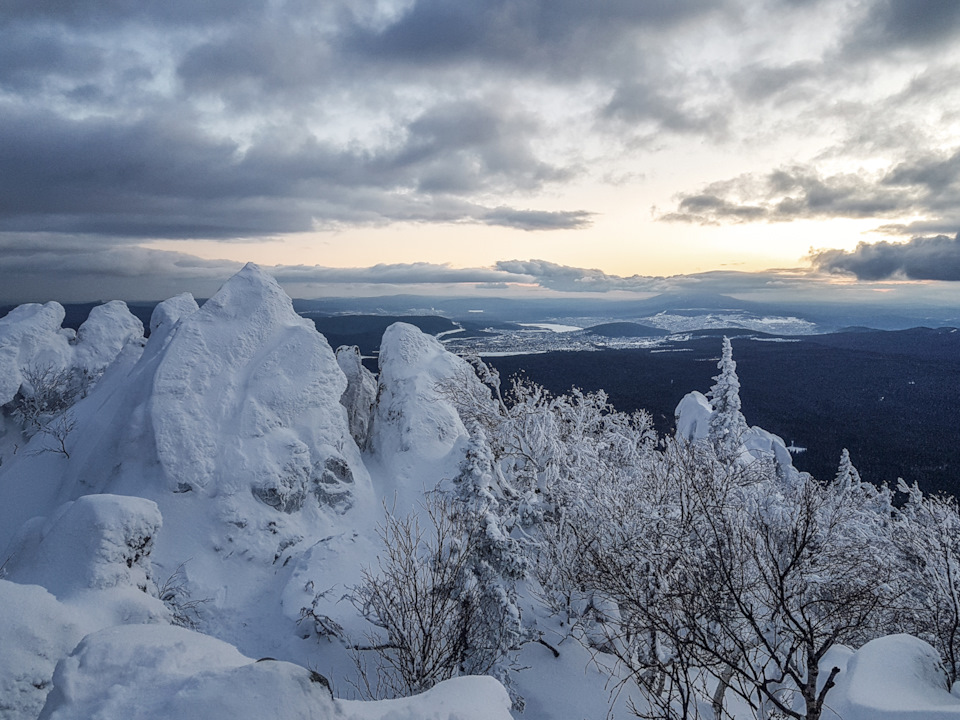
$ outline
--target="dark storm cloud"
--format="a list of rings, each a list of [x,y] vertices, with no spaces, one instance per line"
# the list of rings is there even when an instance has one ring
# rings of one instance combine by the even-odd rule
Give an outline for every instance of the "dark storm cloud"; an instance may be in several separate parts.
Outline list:
[[[106,300],[117,297],[142,300],[160,300],[186,290],[199,297],[208,297],[243,265],[235,261],[202,259],[189,254],[114,243],[95,236],[34,233],[29,235],[0,234],[0,303],[49,300],[74,301]],[[263,266],[265,270],[283,284],[306,288],[313,286],[381,285],[432,285],[531,282],[531,277],[494,268],[457,268],[446,265],[421,262],[406,264],[381,264],[364,268],[335,268],[319,266]]]
[[[960,33],[960,4],[953,0],[877,0],[871,4],[864,18],[851,32],[845,49],[848,53],[866,55],[879,55],[897,48],[928,49],[949,41]]]
[[[647,121],[653,122],[658,129],[676,132],[715,135],[722,133],[727,127],[727,116],[715,108],[701,107],[681,94],[668,92],[665,88],[646,80],[629,80],[620,84],[601,113],[604,118],[617,120],[629,124]]]
[[[319,266],[278,266],[266,269],[281,283],[344,284],[427,284],[517,282],[530,281],[529,277],[490,268],[454,268],[448,265],[423,262],[396,264],[380,264],[365,268],[331,268]]]
[[[561,68],[580,72],[606,64],[610,60],[606,54],[639,29],[662,30],[685,20],[705,15],[727,4],[719,0],[615,0],[599,3],[581,0],[417,0],[395,21],[382,28],[372,28],[358,22],[345,37],[344,46],[355,55],[368,59],[424,65],[447,65],[452,62],[484,61],[494,64],[522,65],[528,70],[533,66],[542,71],[553,72]]]
[[[681,195],[675,211],[661,215],[662,220],[714,224],[728,222],[781,222],[802,219],[856,218],[885,217],[909,214],[925,215],[934,219],[925,221],[925,227],[953,232],[960,214],[960,150],[947,154],[923,154],[899,163],[881,174],[855,173],[826,175],[809,166],[796,166],[777,169],[764,175],[746,175],[708,185],[699,192]],[[906,232],[916,228],[907,225]]]
[[[37,35],[13,33],[7,33],[0,47],[0,87],[15,92],[33,91],[49,79],[61,77],[82,78],[98,72],[104,67],[105,52],[96,45],[63,37],[55,31],[47,31]]]
[[[704,292],[724,294],[752,292],[778,292],[799,289],[810,283],[809,273],[772,270],[761,272],[716,271],[667,277],[636,275],[626,277],[607,273],[601,270],[563,265],[543,260],[502,260],[495,265],[497,270],[533,279],[540,286],[547,289],[564,292],[635,292],[639,293],[686,292]]]
[[[486,213],[483,217],[484,222],[491,225],[497,225],[532,231],[558,229],[579,229],[590,226],[592,213],[584,211],[554,211],[519,210],[506,207],[498,207]]]
[[[563,265],[543,260],[532,259],[526,261],[516,260],[500,261],[496,263],[496,269],[509,273],[532,277],[541,286],[550,290],[581,292],[606,292],[618,290],[639,291],[661,291],[664,287],[663,278],[648,277],[636,275],[629,277],[623,277],[606,273],[598,269],[587,269]]]
[[[264,0],[205,0],[201,3],[194,0],[5,0],[0,15],[0,26],[34,22],[54,23],[87,28],[110,29],[118,23],[133,22],[177,26],[214,23],[246,16],[252,11],[265,5]]]
[[[464,221],[529,228],[582,227],[586,216],[581,210],[558,214],[485,207],[466,198],[475,192],[530,190],[567,177],[567,172],[538,159],[529,146],[527,118],[465,101],[434,107],[411,121],[404,137],[395,144],[372,148],[340,147],[308,137],[295,142],[282,133],[261,137],[243,153],[235,143],[206,135],[186,118],[152,116],[131,122],[99,117],[68,121],[53,114],[8,111],[0,145],[0,230],[102,233],[130,237],[187,238],[242,238],[308,230],[331,223],[382,223],[392,221]]]
[[[905,243],[892,243],[884,241],[871,244],[860,242],[854,251],[832,250],[819,251],[810,256],[814,264],[821,271],[851,273],[861,280],[871,281],[893,279],[960,281],[960,234],[951,238],[943,234],[932,237],[916,237]]]

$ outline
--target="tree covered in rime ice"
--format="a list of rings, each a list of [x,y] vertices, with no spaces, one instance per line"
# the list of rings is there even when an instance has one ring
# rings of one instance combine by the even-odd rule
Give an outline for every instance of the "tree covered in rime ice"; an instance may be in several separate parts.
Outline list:
[[[504,677],[511,651],[539,636],[521,618],[519,597],[525,587],[564,631],[591,650],[598,665],[616,677],[636,716],[661,720],[743,717],[820,720],[839,671],[824,661],[830,648],[840,644],[856,647],[878,636],[907,630],[931,642],[944,656],[951,681],[960,673],[960,516],[956,501],[902,486],[908,497],[902,508],[895,508],[890,490],[864,482],[844,449],[835,477],[825,483],[745,451],[742,439],[748,428],[740,409],[739,382],[729,340],[724,339],[718,377],[709,393],[713,411],[706,441],[656,437],[648,413],[617,413],[603,392],[553,395],[538,385],[515,378],[504,392],[497,372],[475,359],[473,369],[490,394],[476,393],[476,383],[451,383],[439,390],[455,406],[471,436],[459,474],[429,496],[426,530],[413,518],[388,518],[383,535],[388,553],[355,596],[365,615],[386,632],[374,677],[393,694],[413,692],[459,672],[485,672]]]
[[[740,385],[736,370],[736,363],[733,359],[731,341],[725,336],[723,340],[721,358],[718,364],[719,374],[713,378],[715,382],[707,395],[713,406],[715,413],[711,419],[709,436],[714,445],[721,460],[730,461],[736,457],[739,451],[741,438],[748,429],[745,419],[741,411],[741,403],[739,395]]]
[[[898,489],[907,495],[907,500],[896,516],[896,542],[906,564],[905,580],[906,592],[903,617],[905,630],[927,641],[939,651],[951,684],[960,678],[960,511],[955,497],[940,495],[924,495],[916,484],[908,486],[901,478]]]

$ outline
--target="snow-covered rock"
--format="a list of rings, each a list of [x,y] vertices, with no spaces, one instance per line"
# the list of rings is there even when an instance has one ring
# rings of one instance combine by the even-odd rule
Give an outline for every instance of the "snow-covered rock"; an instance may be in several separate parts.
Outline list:
[[[268,718],[299,720],[508,720],[510,700],[500,683],[490,678],[460,678],[442,683],[421,696],[396,700],[365,702],[335,700],[325,678],[300,666],[268,659],[254,661],[224,642],[180,628],[165,626],[136,627],[115,627],[87,636],[70,656],[59,663],[53,677],[54,687],[39,718],[43,720],[85,720],[92,717],[125,718],[129,720],[165,720],[169,718],[203,718],[207,720],[261,720]]]
[[[388,457],[398,453],[413,453],[425,459],[441,458],[448,454],[460,439],[466,439],[467,432],[451,400],[444,392],[445,384],[468,390],[471,383],[480,385],[472,368],[462,359],[447,351],[437,339],[406,323],[398,322],[388,327],[382,338],[379,357],[380,387],[373,429],[373,448],[375,452]]]
[[[150,328],[151,336],[159,334],[166,336],[181,318],[190,316],[200,308],[190,293],[182,293],[158,304],[151,313]]]
[[[359,448],[364,448],[367,443],[377,397],[377,381],[374,375],[363,366],[359,346],[340,346],[336,352],[337,362],[347,378],[347,387],[341,398],[341,403],[347,409],[350,431]]]
[[[757,426],[751,426],[740,435],[738,462],[745,467],[757,461],[774,462],[781,473],[787,476],[792,476],[797,472],[793,466],[791,456],[782,438]],[[708,398],[698,391],[692,391],[683,397],[675,410],[676,436],[688,442],[700,442],[710,438],[711,425],[716,413]]]
[[[845,670],[838,674],[835,687],[828,693],[822,718],[826,720],[954,720],[960,718],[960,699],[950,693],[941,660],[935,650],[926,642],[908,635],[892,635],[871,640],[848,658]]]
[[[415,326],[398,321],[386,329],[381,342],[379,358],[379,385],[369,446],[373,454],[374,475],[382,479],[379,490],[401,514],[417,509],[425,490],[433,490],[442,479],[456,477],[470,437],[456,409],[457,395],[490,396],[467,361],[447,351],[435,337],[423,333]]]

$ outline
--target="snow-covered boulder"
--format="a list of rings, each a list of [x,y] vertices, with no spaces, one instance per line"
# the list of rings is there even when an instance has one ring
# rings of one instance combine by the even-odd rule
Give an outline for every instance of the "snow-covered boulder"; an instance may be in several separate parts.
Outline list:
[[[350,432],[359,448],[364,448],[367,442],[377,395],[377,381],[374,375],[363,366],[359,346],[340,346],[336,352],[337,362],[347,378],[347,387],[341,398],[341,404],[347,409]]]
[[[744,468],[758,461],[773,462],[784,476],[792,476],[797,472],[793,466],[791,456],[784,442],[780,437],[757,426],[748,427],[740,436],[735,458]],[[697,391],[692,391],[683,397],[675,410],[676,436],[688,442],[698,442],[710,439],[712,422],[716,416],[716,412],[707,397]]]
[[[783,472],[795,473],[792,463],[792,458],[782,438],[757,426],[752,426],[744,434],[741,440],[747,461],[763,459],[773,460],[778,468]]]
[[[36,519],[24,525],[14,549],[5,566],[8,579],[21,583],[41,585],[59,598],[87,589],[103,589],[123,586],[147,591],[151,576],[150,554],[162,523],[160,511],[154,502],[141,498],[103,494],[84,496],[59,508],[49,519]]]
[[[58,663],[53,679],[54,685],[39,720],[85,720],[92,717],[127,718],[131,720],[165,720],[169,718],[203,718],[207,720],[262,720],[269,717],[296,720],[508,720],[510,702],[501,684],[490,678],[459,678],[443,683],[417,697],[376,702],[336,701],[326,680],[320,674],[293,664],[266,659],[254,661],[222,641],[177,627],[155,626],[133,628],[127,626],[111,628],[85,637],[71,656]]]
[[[473,369],[466,361],[447,351],[437,339],[409,324],[398,322],[387,328],[381,341],[379,360],[379,386],[369,446],[382,469],[381,474],[389,483],[380,489],[386,497],[395,495],[399,511],[405,512],[417,506],[424,490],[433,489],[441,479],[455,477],[463,460],[469,435],[456,409],[457,397],[466,395],[483,396],[489,401],[489,393],[479,381]]]
[[[926,642],[908,635],[890,635],[870,641],[850,656],[843,671],[838,674],[835,687],[828,693],[822,718],[826,720],[957,720],[960,716],[960,699],[949,692],[946,675],[937,652]]]

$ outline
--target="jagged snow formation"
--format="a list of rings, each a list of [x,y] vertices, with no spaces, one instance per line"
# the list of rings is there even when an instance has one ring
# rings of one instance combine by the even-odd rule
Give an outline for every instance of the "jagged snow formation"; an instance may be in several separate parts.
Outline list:
[[[322,583],[308,557],[313,547],[365,527],[375,519],[369,476],[349,431],[346,411],[339,401],[348,384],[328,344],[311,323],[294,313],[291,301],[271,277],[249,264],[199,309],[190,296],[179,296],[159,305],[150,324],[155,329],[145,347],[129,341],[91,393],[71,408],[72,425],[61,452],[40,434],[0,467],[0,563],[12,550],[3,551],[25,520],[36,516],[53,517],[62,504],[96,492],[135,496],[156,502],[164,523],[154,542],[155,575],[162,581],[182,565],[190,595],[204,603],[204,630],[256,649],[273,637],[296,636],[300,608],[312,598],[301,580],[298,597],[283,605],[284,587],[297,572]]]
[[[340,346],[336,352],[337,362],[347,378],[347,387],[341,398],[341,402],[347,410],[351,434],[359,448],[364,448],[367,443],[377,397],[377,380],[373,374],[363,366],[360,351],[357,346]]]
[[[937,652],[926,642],[908,635],[890,635],[872,640],[850,655],[841,671],[837,677],[836,686],[828,695],[822,716],[823,720],[956,720],[960,717],[960,698],[950,693],[947,687],[947,678]]]
[[[21,305],[0,319],[0,405],[10,402],[27,379],[25,375],[46,370],[57,372],[82,370],[95,377],[110,364],[127,341],[143,338],[143,324],[130,313],[125,303],[116,300],[94,308],[77,333],[61,327],[65,314],[64,308],[57,302]]]

